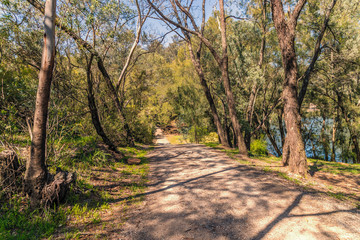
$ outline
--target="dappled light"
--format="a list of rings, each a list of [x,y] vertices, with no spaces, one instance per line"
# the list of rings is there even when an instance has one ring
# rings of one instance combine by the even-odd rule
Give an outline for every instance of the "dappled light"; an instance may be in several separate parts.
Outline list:
[[[195,0],[0,0],[0,239],[86,239],[165,240],[311,239],[360,239],[360,53],[360,0]]]
[[[171,145],[156,147],[150,156],[151,170],[149,189],[144,194],[147,198],[146,202],[141,211],[132,216],[124,233],[126,237],[133,239],[261,239],[297,239],[334,238],[356,238],[359,234],[356,224],[360,219],[356,209],[344,205],[340,205],[335,201],[315,193],[301,191],[294,186],[289,186],[284,180],[256,169],[243,165],[238,164],[223,154],[199,145]],[[339,223],[346,220],[347,224],[337,225],[334,221]]]

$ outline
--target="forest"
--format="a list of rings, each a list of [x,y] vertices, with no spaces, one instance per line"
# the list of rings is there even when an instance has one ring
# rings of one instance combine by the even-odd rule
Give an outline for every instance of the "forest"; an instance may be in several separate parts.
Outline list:
[[[154,149],[155,132],[160,128],[172,144],[204,144],[231,151],[244,158],[274,158],[290,173],[305,179],[311,178],[315,163],[332,164],[360,174],[360,0],[352,0],[123,0],[0,0],[0,204],[0,238],[9,239],[49,238],[71,215],[97,222],[97,211],[107,207],[108,193],[93,187],[90,181],[95,170],[100,168],[121,169],[123,178],[135,179],[121,195],[130,205],[139,200],[130,200],[126,197],[145,192],[150,163],[145,156]],[[76,232],[66,238],[76,238]],[[87,198],[95,198],[84,205]],[[129,164],[132,160],[141,164]]]

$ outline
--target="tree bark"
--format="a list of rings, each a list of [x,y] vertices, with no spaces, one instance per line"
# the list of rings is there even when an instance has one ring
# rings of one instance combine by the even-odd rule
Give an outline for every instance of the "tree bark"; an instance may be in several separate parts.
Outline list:
[[[95,99],[93,88],[92,76],[91,72],[91,68],[93,57],[93,55],[91,55],[90,60],[88,64],[86,72],[87,74],[87,92],[88,104],[91,115],[92,122],[97,133],[102,139],[103,141],[108,147],[111,150],[118,152],[115,146],[105,133],[101,124]]]
[[[282,96],[284,103],[284,116],[287,132],[285,143],[285,148],[283,151],[283,163],[285,167],[288,163],[291,172],[305,176],[307,175],[308,169],[305,148],[301,133],[301,119],[298,98],[297,74],[298,70],[294,43],[297,20],[306,0],[299,0],[290,16],[285,20],[285,16],[281,0],[271,0],[272,15],[279,41],[282,57],[284,72],[284,79]]]
[[[56,0],[47,0],[45,6],[45,14],[44,24],[45,28],[44,39],[44,43],[41,67],[39,75],[39,81],[36,100],[33,129],[32,134],[33,135],[31,145],[30,159],[27,160],[26,167],[24,189],[30,197],[33,204],[36,204],[40,202],[42,198],[41,192],[47,182],[47,175],[48,177],[47,169],[45,165],[46,139],[46,133],[48,112],[48,108],[54,63],[55,53],[55,28]]]
[[[338,113],[334,114],[333,120],[332,135],[332,142],[331,157],[331,161],[334,162],[336,161],[336,138],[337,126],[338,120],[339,110],[337,107],[337,112]]]
[[[278,119],[278,123],[280,134],[281,141],[282,145],[282,149],[284,147],[285,137],[285,132],[283,126],[283,109],[282,107],[280,111],[279,109],[279,113],[277,117]]]
[[[244,139],[241,132],[241,127],[238,119],[236,113],[235,102],[233,94],[231,88],[228,70],[228,55],[227,50],[226,27],[226,23],[224,7],[224,0],[219,0],[220,10],[220,26],[221,30],[222,48],[222,59],[220,67],[221,68],[223,84],[225,89],[226,96],[229,110],[229,113],[232,124],[236,138],[239,151],[240,154],[248,156],[248,153]]]

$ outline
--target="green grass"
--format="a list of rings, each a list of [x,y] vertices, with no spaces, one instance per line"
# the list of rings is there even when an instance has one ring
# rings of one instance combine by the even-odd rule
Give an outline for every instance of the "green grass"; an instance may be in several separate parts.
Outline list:
[[[98,147],[95,138],[91,137],[79,137],[72,139],[63,139],[54,142],[52,147],[63,150],[58,156],[51,155],[48,160],[50,168],[50,172],[54,173],[56,168],[59,167],[70,172],[76,172],[78,177],[75,185],[73,185],[67,195],[66,202],[55,209],[44,210],[40,209],[31,210],[28,200],[24,197],[13,196],[10,200],[0,199],[0,239],[35,239],[50,238],[54,233],[68,224],[79,224],[85,226],[90,224],[97,225],[101,224],[101,212],[109,208],[115,197],[105,189],[94,186],[91,180],[93,173],[101,173],[101,178],[112,183],[120,182],[126,179],[127,185],[121,187],[121,197],[125,200],[115,203],[124,206],[140,203],[144,198],[138,195],[145,191],[149,169],[148,162],[146,155],[151,148],[144,149],[139,146],[134,147],[118,148],[126,156],[121,159],[116,159],[111,155]],[[64,235],[65,239],[75,239],[79,238],[79,231],[71,229],[59,231],[69,231]],[[128,165],[125,160],[129,157],[138,157],[142,162],[138,165]],[[113,171],[117,178],[109,178],[108,171]]]
[[[312,159],[308,159],[309,164],[309,168],[314,167],[312,168],[316,167],[318,171],[327,172],[334,174],[342,174],[344,173],[358,175],[356,174],[360,174],[360,164],[348,164],[344,163],[332,162],[322,160]]]
[[[330,192],[327,192],[328,195],[335,198],[340,200],[344,200],[348,199],[348,197],[342,193],[335,193],[328,191]]]
[[[217,148],[220,144],[217,142],[204,142],[206,143],[202,143],[205,145],[212,148]]]
[[[38,239],[51,236],[52,233],[61,225],[65,224],[67,218],[68,212],[65,208],[59,208],[55,210],[50,209],[45,211],[37,210],[32,210],[28,207],[28,203],[25,203],[26,199],[21,197],[14,197],[10,202],[6,203],[2,203],[0,209],[0,239]]]

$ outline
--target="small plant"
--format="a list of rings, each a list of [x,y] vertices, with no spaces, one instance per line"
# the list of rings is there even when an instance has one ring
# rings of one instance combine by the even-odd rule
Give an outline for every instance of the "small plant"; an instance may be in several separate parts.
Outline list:
[[[339,193],[327,192],[328,195],[335,198],[341,200],[345,200],[349,198],[342,193]]]

